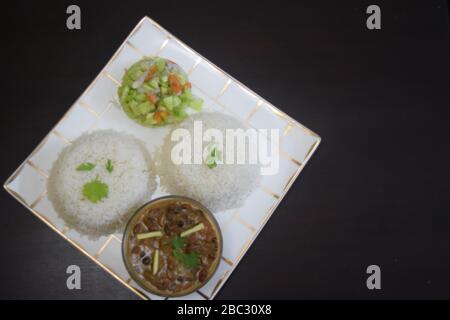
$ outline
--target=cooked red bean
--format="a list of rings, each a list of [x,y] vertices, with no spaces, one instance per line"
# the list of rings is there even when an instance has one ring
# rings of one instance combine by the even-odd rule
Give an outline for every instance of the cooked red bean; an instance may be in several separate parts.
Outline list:
[[[150,259],[148,256],[142,259],[142,263],[145,265],[149,265],[150,263]]]
[[[132,250],[131,249],[132,254],[136,254],[136,255],[140,253],[140,247],[138,246],[134,246]]]

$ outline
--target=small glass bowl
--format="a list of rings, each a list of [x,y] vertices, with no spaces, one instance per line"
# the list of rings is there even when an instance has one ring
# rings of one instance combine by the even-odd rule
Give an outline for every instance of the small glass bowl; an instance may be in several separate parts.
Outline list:
[[[178,297],[187,295],[199,289],[206,284],[216,271],[218,267],[222,254],[223,246],[223,240],[221,231],[217,222],[210,210],[197,201],[187,197],[172,195],[154,199],[145,204],[137,210],[130,219],[127,224],[124,232],[122,244],[122,255],[124,263],[132,279],[144,289],[147,291],[159,296],[168,297]],[[139,276],[135,269],[133,267],[129,258],[130,256],[129,237],[131,232],[142,213],[147,211],[151,207],[167,201],[178,201],[190,204],[202,210],[206,218],[210,223],[216,234],[218,241],[218,253],[216,258],[210,268],[208,277],[201,283],[184,290],[177,292],[171,292],[167,290],[161,290],[148,281]]]

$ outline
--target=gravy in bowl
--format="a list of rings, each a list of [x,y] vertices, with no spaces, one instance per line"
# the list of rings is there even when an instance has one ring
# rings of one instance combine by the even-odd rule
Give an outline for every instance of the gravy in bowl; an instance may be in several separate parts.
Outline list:
[[[158,295],[165,296],[179,296],[188,294],[198,289],[205,284],[216,270],[221,257],[222,245],[222,238],[218,225],[210,211],[197,202],[188,198],[176,196],[168,196],[151,201],[136,212],[126,227],[123,243],[123,253],[125,264],[133,279],[145,289]]]

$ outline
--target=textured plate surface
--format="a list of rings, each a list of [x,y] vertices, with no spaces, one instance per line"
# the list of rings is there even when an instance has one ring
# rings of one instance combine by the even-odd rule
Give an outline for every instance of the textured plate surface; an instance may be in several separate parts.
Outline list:
[[[186,45],[149,18],[145,17],[138,24],[86,90],[70,108],[63,117],[5,183],[4,188],[21,203],[55,231],[98,264],[136,294],[145,299],[165,299],[145,291],[130,279],[121,257],[122,234],[115,234],[92,241],[66,226],[53,209],[47,197],[46,182],[50,169],[59,152],[83,133],[98,129],[112,129],[130,133],[145,141],[149,152],[155,151],[168,131],[168,127],[148,129],[140,126],[132,121],[123,113],[118,104],[116,94],[119,82],[127,67],[145,55],[158,55],[174,61],[186,70],[193,85],[193,92],[204,100],[204,110],[227,113],[245,122],[252,127],[269,129],[274,128],[281,130],[279,172],[274,175],[263,176],[262,185],[250,195],[244,206],[238,209],[214,213],[223,233],[224,246],[222,260],[216,273],[204,287],[183,299],[213,299],[251,245],[320,143],[320,137],[259,96]],[[152,198],[166,195],[159,188]]]

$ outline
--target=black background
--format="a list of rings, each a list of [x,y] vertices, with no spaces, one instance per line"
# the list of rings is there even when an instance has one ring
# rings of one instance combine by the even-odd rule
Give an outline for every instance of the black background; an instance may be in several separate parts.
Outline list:
[[[1,181],[6,180],[93,79],[142,16],[148,15],[190,46],[321,136],[322,144],[256,241],[217,296],[221,299],[262,298],[450,298],[450,157],[449,144],[450,88],[450,50],[448,1],[272,1],[266,4],[262,1],[128,1],[95,1],[16,2],[2,7],[1,50]],[[2,190],[0,211],[0,298],[128,299],[137,297],[52,231]],[[74,2],[82,9],[82,31],[69,31],[66,27],[66,7]],[[382,9],[382,30],[370,31],[366,28],[366,7],[374,2]],[[66,287],[66,266],[76,264],[82,268],[82,291],[69,291]],[[380,265],[382,273],[382,290],[370,292],[366,287],[366,267],[371,264]]]

